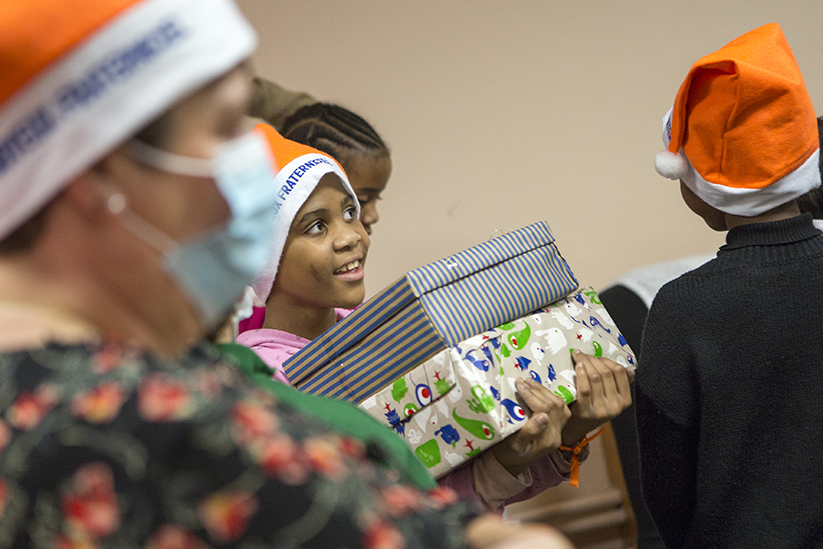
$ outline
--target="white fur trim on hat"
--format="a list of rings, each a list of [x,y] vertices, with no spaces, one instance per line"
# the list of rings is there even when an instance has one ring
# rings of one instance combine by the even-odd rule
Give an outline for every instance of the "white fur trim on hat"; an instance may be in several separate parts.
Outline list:
[[[250,55],[256,45],[256,34],[231,0],[146,0],[131,6],[31,80],[3,105],[0,111],[0,238],[5,237],[46,203],[70,180],[166,110],[187,94],[226,72]]]
[[[268,298],[278,270],[283,250],[293,221],[297,213],[312,193],[323,176],[332,172],[338,176],[345,190],[353,199],[357,216],[360,216],[360,205],[345,173],[336,162],[325,154],[311,153],[297,157],[280,170],[272,182],[278,189],[278,199],[273,236],[272,254],[268,264],[263,270],[253,284],[253,289],[260,305],[264,305]]]
[[[729,214],[751,217],[763,213],[788,202],[821,185],[819,162],[820,150],[815,151],[797,170],[764,188],[741,188],[711,183],[704,179],[694,168],[682,147],[676,154],[666,150],[658,153],[655,158],[655,168],[659,174],[670,179],[683,181],[695,194],[712,207]],[[662,118],[662,139],[666,147],[670,145],[673,107]]]
[[[672,180],[677,180],[682,178],[688,173],[689,163],[685,155],[680,152],[675,153],[665,150],[658,153],[655,157],[655,170],[662,176]]]
[[[716,184],[707,181],[689,164],[688,173],[680,179],[699,197],[708,204],[719,210],[729,214],[750,217],[766,212],[790,201],[820,186],[821,182],[819,163],[820,150],[813,153],[800,167],[781,179],[763,188],[739,188]]]

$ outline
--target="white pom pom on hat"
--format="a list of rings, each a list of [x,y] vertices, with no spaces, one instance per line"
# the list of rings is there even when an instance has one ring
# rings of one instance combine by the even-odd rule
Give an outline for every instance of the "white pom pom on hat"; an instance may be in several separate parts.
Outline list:
[[[672,180],[679,180],[687,175],[689,167],[689,162],[682,152],[673,153],[667,150],[658,153],[655,157],[655,168],[658,174]]]

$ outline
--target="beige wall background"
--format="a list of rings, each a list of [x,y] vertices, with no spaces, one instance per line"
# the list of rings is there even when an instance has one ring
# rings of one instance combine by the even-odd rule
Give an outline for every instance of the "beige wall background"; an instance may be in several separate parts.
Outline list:
[[[682,203],[677,185],[656,175],[652,158],[662,148],[660,121],[692,63],[747,31],[769,22],[780,22],[803,72],[813,100],[823,114],[823,3],[818,0],[692,0],[688,2],[645,0],[563,2],[556,0],[292,0],[239,0],[240,6],[260,33],[260,46],[253,59],[257,72],[287,87],[308,91],[321,100],[341,103],[368,119],[390,145],[395,169],[380,208],[382,218],[375,228],[367,269],[367,288],[370,296],[404,272],[483,241],[497,229],[511,230],[542,219],[550,223],[560,249],[582,283],[601,288],[626,270],[687,255],[714,252],[725,236],[712,231]]]

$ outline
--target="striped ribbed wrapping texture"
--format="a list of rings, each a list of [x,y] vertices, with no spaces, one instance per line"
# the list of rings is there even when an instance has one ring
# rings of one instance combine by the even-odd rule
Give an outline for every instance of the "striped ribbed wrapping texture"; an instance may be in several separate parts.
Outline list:
[[[570,293],[577,287],[576,281],[554,246],[545,246],[491,267],[476,272],[453,283],[422,294],[420,298],[430,318],[447,346],[452,346],[472,336],[529,313]],[[408,274],[426,278],[427,282],[433,279],[428,266]]]
[[[292,384],[297,386],[318,368],[342,352],[352,347],[377,327],[383,325],[416,298],[412,287],[403,278],[393,283],[319,337],[314,340],[284,364],[287,376]]]
[[[406,307],[396,322],[389,322],[379,327],[360,343],[332,361],[319,372],[299,386],[300,391],[357,402],[376,392],[441,350],[443,345],[422,306],[416,302]]]
[[[366,398],[447,346],[452,346],[472,336],[513,320],[565,296],[577,289],[577,281],[553,243],[553,238],[546,223],[541,222],[507,234],[409,273],[374,297],[307,346],[284,364],[289,380],[302,391],[359,402]]]
[[[406,275],[415,290],[415,294],[419,296],[500,263],[505,260],[555,242],[547,223],[540,222],[512,232],[507,233],[452,256],[440,260],[410,272]],[[553,252],[559,257],[556,248]]]

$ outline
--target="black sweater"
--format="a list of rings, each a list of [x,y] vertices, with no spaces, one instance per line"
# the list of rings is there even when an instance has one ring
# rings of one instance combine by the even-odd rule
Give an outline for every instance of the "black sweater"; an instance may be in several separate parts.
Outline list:
[[[787,220],[732,228],[716,259],[664,286],[653,301],[645,329],[637,379],[637,416],[640,439],[643,488],[647,504],[664,539],[669,547],[732,548],[823,547],[823,240],[808,214]]]

